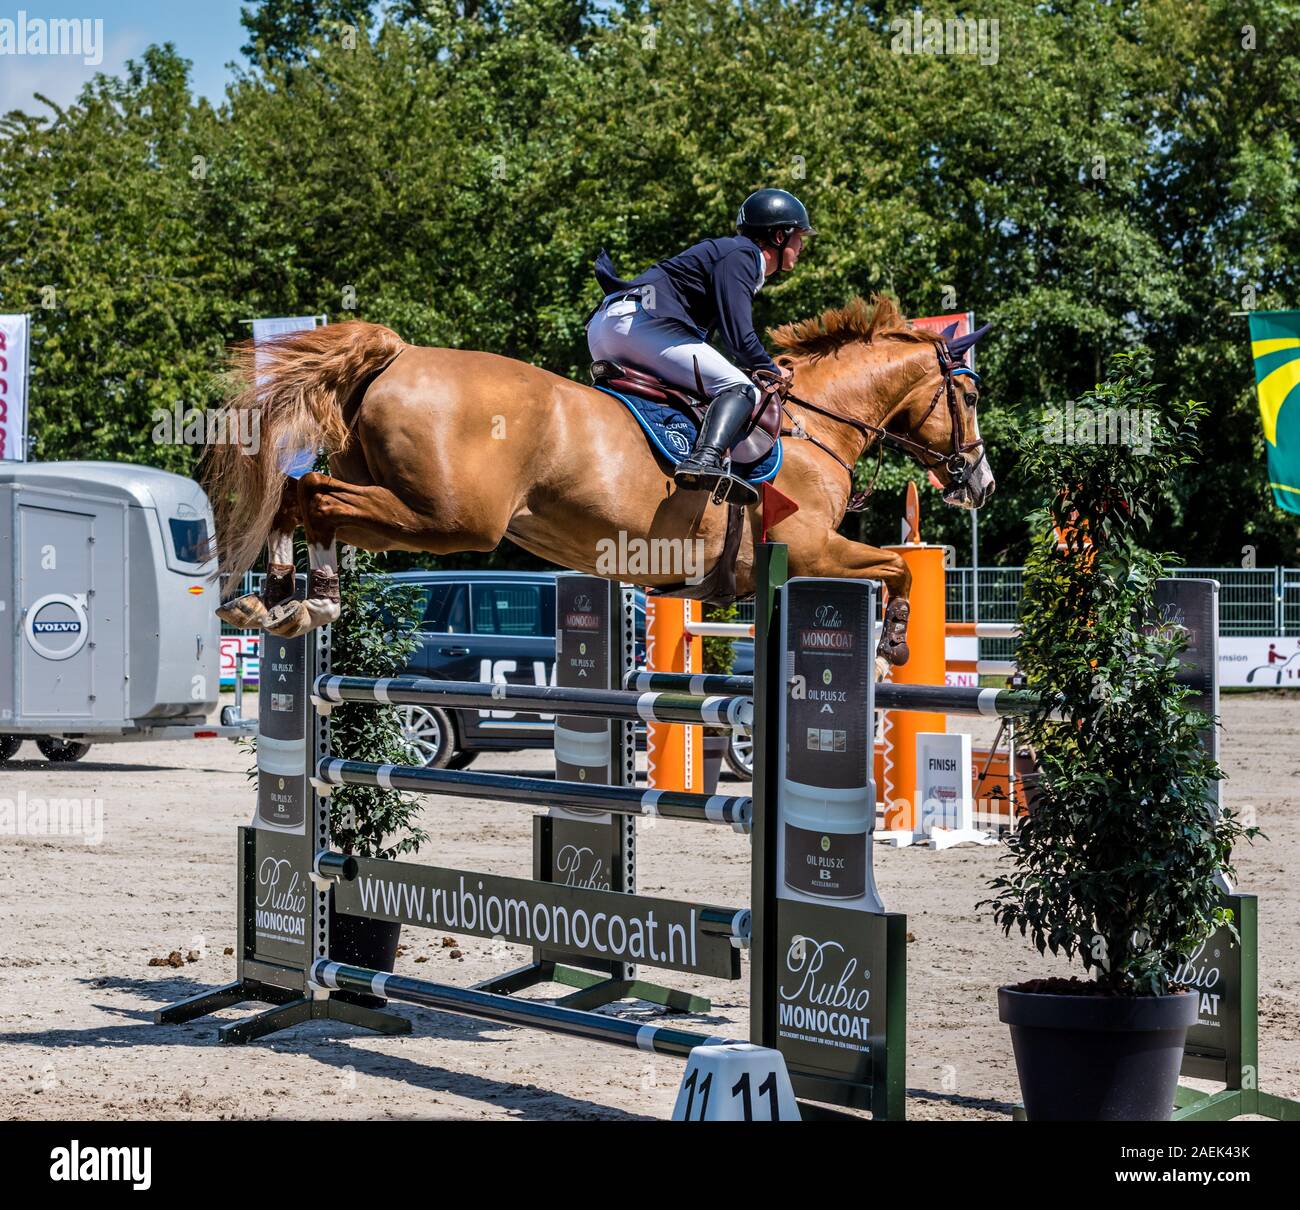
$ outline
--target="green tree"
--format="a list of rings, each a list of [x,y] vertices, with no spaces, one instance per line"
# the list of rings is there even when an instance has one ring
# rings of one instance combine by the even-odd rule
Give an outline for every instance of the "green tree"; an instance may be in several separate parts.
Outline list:
[[[249,35],[240,52],[252,60],[269,63],[290,64],[306,62],[315,39],[332,34],[337,35],[344,27],[352,27],[363,38],[370,28],[372,5],[365,0],[258,0],[240,9],[241,23]]]
[[[1155,0],[1140,6],[1012,0],[987,9],[927,3],[924,16],[997,18],[997,56],[902,53],[895,6],[851,0],[495,0],[403,0],[383,8],[338,0],[270,0],[244,8],[252,59],[217,110],[190,98],[184,61],[155,47],[119,79],[100,77],[68,110],[6,118],[0,134],[0,307],[36,311],[32,426],[43,456],[135,457],[184,470],[197,451],[150,444],[152,408],[203,399],[222,344],[248,335],[238,321],[259,314],[318,313],[390,323],[409,341],[489,349],[574,375],[585,371],[584,319],[598,297],[590,265],[602,245],[631,273],[701,237],[729,232],[739,200],[758,185],[786,186],[805,197],[820,231],[796,273],[763,289],[754,312],[765,327],[882,289],[911,315],[970,310],[995,326],[977,352],[985,382],[980,417],[1000,486],[980,520],[984,561],[1021,562],[1037,487],[1014,457],[1016,433],[1044,402],[1062,404],[1090,388],[1110,351],[1146,344],[1158,377],[1175,396],[1207,399],[1207,459],[1168,482],[1155,521],[1160,544],[1193,552],[1195,563],[1234,562],[1248,543],[1264,563],[1296,558],[1296,526],[1269,503],[1242,305],[1295,306],[1300,237],[1294,134],[1300,35],[1284,0],[1262,0],[1243,10],[1225,0]],[[843,526],[855,538],[891,540],[915,464],[887,455],[872,509]],[[967,516],[923,497],[925,537],[967,550]],[[340,21],[363,33],[351,47],[337,35]]]
[[[186,64],[169,46],[149,48],[120,78],[99,75],[65,111],[46,101],[48,115],[9,114],[0,128],[0,258],[0,309],[34,313],[30,429],[39,459],[76,457],[136,460],[179,471],[190,470],[202,448],[154,441],[159,412],[205,402],[234,307],[214,269],[212,234],[202,222],[208,158],[220,139],[217,114],[190,96]]]

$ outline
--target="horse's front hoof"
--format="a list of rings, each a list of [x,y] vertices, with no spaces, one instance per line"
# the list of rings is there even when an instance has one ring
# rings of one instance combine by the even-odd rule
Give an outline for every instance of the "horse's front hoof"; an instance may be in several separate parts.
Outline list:
[[[260,629],[264,627],[268,612],[266,605],[258,594],[252,593],[223,603],[215,611],[219,618],[237,629]]]
[[[265,631],[278,637],[295,638],[309,633],[315,626],[305,600],[291,600],[283,603],[268,612],[263,627]]]

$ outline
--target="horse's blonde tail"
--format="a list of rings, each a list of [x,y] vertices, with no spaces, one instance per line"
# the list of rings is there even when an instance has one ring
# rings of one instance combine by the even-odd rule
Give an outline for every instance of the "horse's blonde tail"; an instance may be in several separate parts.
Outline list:
[[[224,406],[225,433],[241,436],[248,444],[231,441],[211,446],[202,477],[215,513],[215,547],[224,588],[231,588],[256,561],[271,532],[287,478],[285,467],[304,451],[338,454],[346,449],[351,436],[344,415],[345,405],[360,384],[383,368],[406,346],[394,332],[378,324],[349,321],[235,347],[231,352]]]

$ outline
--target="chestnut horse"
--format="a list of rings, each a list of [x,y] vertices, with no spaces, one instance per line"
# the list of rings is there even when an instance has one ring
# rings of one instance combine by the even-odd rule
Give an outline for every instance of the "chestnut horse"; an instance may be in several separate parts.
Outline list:
[[[214,505],[221,575],[234,586],[267,545],[269,568],[265,592],[225,603],[219,611],[227,621],[292,637],[339,616],[335,545],[339,541],[374,551],[489,552],[505,538],[558,566],[660,588],[683,583],[683,567],[611,566],[610,551],[693,549],[700,557],[697,574],[715,564],[723,548],[728,508],[701,492],[680,490],[624,405],[602,392],[517,360],[482,352],[409,346],[387,327],[353,321],[293,334],[234,353],[234,389],[226,407],[257,411],[259,446],[251,455],[234,444],[213,447],[205,480]],[[852,541],[837,532],[853,493],[849,469],[879,439],[913,454],[955,507],[978,508],[995,488],[976,420],[976,381],[940,336],[909,326],[889,299],[860,300],[770,333],[793,372],[782,466],[774,483],[799,509],[770,528],[770,539],[788,544],[791,575],[877,579],[888,588],[889,604],[878,654],[891,663],[905,662],[910,574],[898,554]],[[293,534],[301,522],[309,545],[311,572],[306,601],[293,599]],[[289,478],[283,468],[293,452],[325,449],[332,473]],[[753,544],[741,542],[736,558],[736,592],[753,592]],[[752,535],[761,527],[758,505],[746,517]]]

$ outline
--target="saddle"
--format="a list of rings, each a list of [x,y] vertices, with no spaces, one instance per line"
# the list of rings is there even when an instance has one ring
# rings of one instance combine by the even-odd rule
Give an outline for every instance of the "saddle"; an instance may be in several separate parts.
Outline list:
[[[591,364],[590,374],[593,384],[674,407],[700,423],[709,403],[702,390],[694,392],[675,387],[653,374],[608,360],[599,360]],[[781,384],[777,381],[762,381],[759,398],[740,437],[732,448],[731,455],[734,466],[745,467],[757,463],[770,451],[780,435],[782,416]]]

